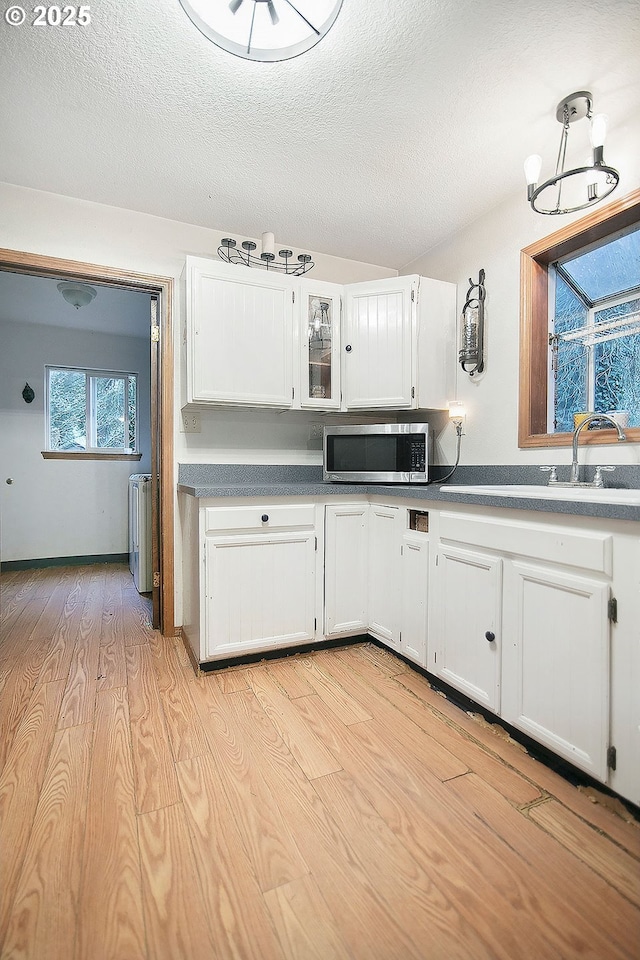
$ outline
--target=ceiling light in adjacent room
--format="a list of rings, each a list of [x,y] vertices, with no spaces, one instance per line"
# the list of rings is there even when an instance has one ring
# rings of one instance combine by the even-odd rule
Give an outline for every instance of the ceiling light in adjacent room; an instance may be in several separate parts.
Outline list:
[[[57,288],[66,302],[78,309],[82,306],[86,306],[96,297],[97,291],[89,285],[73,281],[64,281],[57,284]]]
[[[336,20],[342,5],[342,0],[180,0],[181,5],[195,26],[211,41],[226,51],[242,58],[266,62],[280,61],[295,57],[309,50],[323,38]]]
[[[527,184],[527,197],[534,211],[549,215],[566,214],[587,208],[609,196],[619,182],[619,172],[603,162],[603,147],[606,130],[606,116],[593,114],[593,97],[589,91],[579,91],[568,96],[559,103],[556,110],[556,119],[563,125],[556,165],[555,175],[539,185],[538,180],[542,164],[541,156],[535,155],[528,157],[524,165]],[[584,118],[590,121],[590,135],[592,150],[592,163],[564,171],[570,125]]]

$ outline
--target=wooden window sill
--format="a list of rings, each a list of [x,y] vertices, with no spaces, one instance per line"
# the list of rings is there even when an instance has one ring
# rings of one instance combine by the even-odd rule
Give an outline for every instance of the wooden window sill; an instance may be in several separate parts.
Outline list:
[[[100,460],[123,461],[138,461],[142,459],[142,453],[126,454],[91,452],[86,452],[80,451],[76,452],[64,451],[41,451],[42,455],[44,459],[73,460]]]
[[[534,434],[521,438],[520,447],[525,448],[548,447],[572,447],[573,433],[561,432],[553,434]],[[592,445],[606,445],[618,443],[617,431],[604,429],[590,430],[585,429],[581,433],[579,439],[579,446]],[[624,427],[624,431],[627,441],[634,443],[640,442],[640,428],[634,428]]]

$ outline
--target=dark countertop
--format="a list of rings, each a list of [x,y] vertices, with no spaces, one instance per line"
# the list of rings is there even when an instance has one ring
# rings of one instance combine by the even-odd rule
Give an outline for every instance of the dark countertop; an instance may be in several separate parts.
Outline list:
[[[312,482],[305,478],[288,480],[278,479],[250,483],[229,479],[224,482],[211,483],[201,482],[179,482],[178,492],[197,498],[260,497],[281,497],[304,496],[308,497],[355,496],[373,495],[388,498],[399,498],[446,504],[486,506],[520,510],[632,521],[640,521],[640,509],[636,505],[578,502],[562,500],[454,493],[448,491],[446,485],[440,486],[436,483],[425,485],[386,485]]]

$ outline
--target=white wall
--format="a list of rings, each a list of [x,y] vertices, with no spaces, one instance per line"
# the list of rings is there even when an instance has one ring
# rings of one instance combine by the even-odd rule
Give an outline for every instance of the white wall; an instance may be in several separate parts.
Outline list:
[[[558,217],[538,215],[527,204],[524,177],[522,191],[443,243],[405,266],[400,274],[415,273],[457,283],[459,312],[465,301],[470,278],[476,283],[480,267],[485,269],[487,294],[485,316],[485,373],[471,379],[457,366],[457,397],[465,403],[468,413],[462,447],[461,464],[565,464],[571,462],[571,450],[562,448],[519,450],[517,438],[519,349],[520,252],[522,248],[580,218],[582,214]],[[621,182],[612,200],[623,196],[640,186],[640,129],[637,125],[621,131],[607,142],[606,160],[620,170]],[[590,445],[580,451],[581,462],[639,464],[640,444],[621,443],[602,447]],[[450,428],[447,436],[441,439],[450,461],[453,455],[453,432]]]
[[[0,323],[0,481],[2,485],[2,509],[0,515],[0,557],[3,561],[123,553],[127,552],[127,478],[133,472],[150,472],[150,349],[148,340],[66,329],[37,323]],[[44,460],[41,454],[45,444],[44,400],[44,364],[65,364],[138,373],[140,448],[144,458],[135,462]],[[35,390],[35,399],[28,405],[21,396],[26,381]],[[6,477],[13,477],[13,485],[5,484]]]

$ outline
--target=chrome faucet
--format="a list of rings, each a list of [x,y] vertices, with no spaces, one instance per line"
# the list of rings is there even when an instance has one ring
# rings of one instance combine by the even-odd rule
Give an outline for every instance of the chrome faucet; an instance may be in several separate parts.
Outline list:
[[[573,433],[572,450],[572,460],[569,484],[580,484],[579,476],[578,455],[578,442],[579,436],[583,428],[593,422],[600,421],[605,421],[611,424],[617,431],[617,440],[622,441],[626,440],[626,435],[616,420],[612,417],[606,414],[598,413],[594,413],[587,416],[575,429]]]

